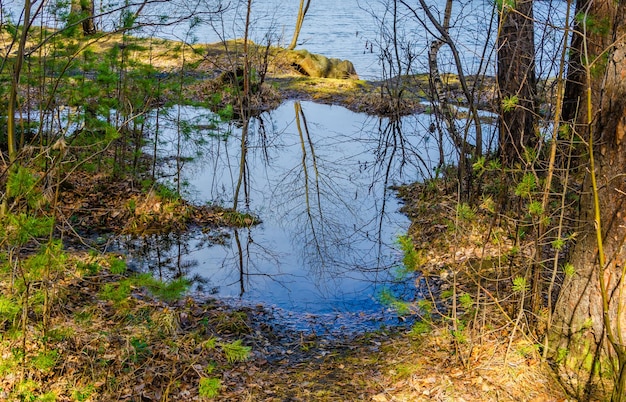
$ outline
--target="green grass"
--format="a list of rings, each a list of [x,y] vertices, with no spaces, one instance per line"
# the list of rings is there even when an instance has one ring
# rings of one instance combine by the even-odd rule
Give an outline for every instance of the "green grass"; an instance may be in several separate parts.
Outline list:
[[[221,387],[221,379],[212,377],[211,378],[207,377],[202,377],[199,382],[199,395],[204,398],[214,398],[219,395],[219,390]]]
[[[245,346],[241,344],[241,340],[237,340],[231,343],[224,343],[220,344],[228,362],[232,363],[245,361],[250,357],[251,347]]]

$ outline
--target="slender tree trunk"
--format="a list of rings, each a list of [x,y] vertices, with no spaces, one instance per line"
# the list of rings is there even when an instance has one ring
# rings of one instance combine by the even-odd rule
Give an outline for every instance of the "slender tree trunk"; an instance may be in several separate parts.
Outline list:
[[[15,115],[17,111],[17,98],[23,63],[28,32],[30,28],[31,8],[31,0],[25,0],[24,7],[24,20],[22,32],[20,38],[13,68],[12,80],[9,92],[7,131],[8,151],[10,164],[16,161],[17,154],[17,141],[15,129]]]
[[[306,6],[305,4],[305,0],[300,0],[300,4],[294,32],[291,42],[287,50],[294,50],[297,44],[297,42],[303,23],[305,17],[310,5],[310,0],[306,0]]]
[[[82,21],[82,30],[84,35],[87,36],[96,33],[96,29],[93,17],[95,11],[94,0],[72,0],[70,13],[76,18],[76,21]]]
[[[617,376],[617,380],[615,383],[615,388],[612,397],[611,402],[626,402],[626,365],[622,365]]]
[[[243,91],[240,95],[239,100],[239,107],[243,125],[241,129],[242,136],[241,141],[241,145],[240,168],[238,181],[234,192],[233,209],[237,211],[241,185],[245,183],[247,146],[247,141],[250,119],[250,114],[249,105],[251,92],[250,89],[250,61],[248,51],[249,30],[252,5],[252,0],[248,0],[247,5],[243,49],[244,54],[243,77]],[[235,79],[237,75],[235,72]]]
[[[459,192],[464,199],[471,193],[472,175],[470,161],[468,156],[478,157],[482,155],[482,128],[477,106],[474,102],[473,92],[467,82],[458,48],[449,33],[453,4],[453,0],[447,0],[442,23],[436,17],[425,0],[419,0],[419,4],[427,19],[436,29],[441,38],[432,42],[428,54],[428,58],[430,74],[429,83],[436,108],[440,110],[447,129],[459,153]],[[440,77],[437,55],[442,45],[447,45],[451,51],[457,72],[458,79],[467,102],[475,130],[475,147],[471,146],[467,140],[469,129],[469,124],[466,125],[462,133],[456,125],[457,115],[447,101],[447,94],[449,90]],[[419,22],[420,18],[415,9],[410,4],[403,0],[399,0],[415,17]],[[394,1],[394,16],[397,12]]]

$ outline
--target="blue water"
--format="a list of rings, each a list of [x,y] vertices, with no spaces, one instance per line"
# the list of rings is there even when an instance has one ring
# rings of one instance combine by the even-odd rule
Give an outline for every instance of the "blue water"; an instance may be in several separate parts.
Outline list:
[[[393,0],[313,0],[299,36],[298,47],[328,56],[352,61],[362,79],[378,79],[397,74],[397,68],[391,72],[389,61],[383,54],[392,50],[391,43],[393,36]],[[242,38],[244,33],[247,1],[239,0],[226,1],[208,0],[199,1],[169,0],[165,2],[148,3],[136,21],[144,27],[132,33],[181,40],[191,43],[210,43],[227,39]],[[494,2],[490,0],[454,0],[450,33],[459,51],[465,74],[484,73],[495,75],[495,58],[494,47],[497,23],[494,14]],[[248,37],[258,43],[286,46],[290,43],[297,14],[298,0],[254,0]],[[563,0],[535,1],[536,37],[539,76],[548,77],[556,73],[554,60],[559,59],[566,4]],[[406,60],[405,50],[409,48],[414,57],[410,69],[411,74],[428,72],[427,47],[440,36],[414,1],[415,13],[400,5],[397,12],[396,35],[401,47],[398,53]],[[112,30],[120,24],[119,2],[97,3],[98,12],[103,14],[95,19],[99,29]],[[62,7],[55,9],[55,2],[49,2],[47,10],[36,18],[35,24],[60,28],[63,24],[60,15],[66,10]],[[10,13],[2,14],[3,23],[10,17],[13,21],[18,20],[23,2],[16,0],[3,0],[2,7]],[[449,48],[443,46],[439,54],[440,71],[457,73]],[[434,15],[441,21],[445,7],[445,0],[427,0]],[[401,73],[407,73],[408,66],[404,64]],[[139,5],[129,8],[137,11]],[[226,10],[218,13],[220,6]]]
[[[198,292],[239,303],[271,306],[286,314],[324,316],[325,320],[372,321],[395,319],[388,307],[380,303],[379,294],[384,289],[391,289],[400,297],[410,300],[416,297],[414,278],[396,277],[402,256],[396,245],[397,237],[407,232],[409,221],[399,210],[401,206],[390,186],[413,182],[429,175],[440,160],[436,142],[427,129],[432,115],[409,116],[394,125],[387,120],[352,112],[342,107],[305,102],[300,103],[309,130],[300,134],[297,129],[296,103],[291,101],[251,122],[245,161],[247,178],[240,192],[238,209],[253,213],[263,221],[259,225],[242,229],[195,230],[185,234],[135,240],[128,244],[130,261],[167,278],[180,274],[201,279]],[[211,203],[232,206],[241,162],[241,129],[234,125],[222,125],[218,132],[204,129],[212,117],[211,112],[201,108],[175,107],[161,111],[158,144],[160,157],[170,162],[162,164],[159,171],[172,186],[182,182],[185,196],[198,204]],[[190,129],[178,147],[176,123],[179,118],[185,120]],[[193,157],[177,176],[173,155],[180,154]],[[215,244],[220,235],[227,235],[221,244]],[[301,128],[305,120],[300,116]]]

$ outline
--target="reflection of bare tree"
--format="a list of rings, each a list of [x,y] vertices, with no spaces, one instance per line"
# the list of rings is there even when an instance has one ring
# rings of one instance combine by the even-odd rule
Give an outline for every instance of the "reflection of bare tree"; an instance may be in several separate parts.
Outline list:
[[[265,248],[255,242],[252,235],[254,229],[250,228],[243,229],[233,229],[233,235],[234,243],[232,246],[233,256],[231,265],[224,264],[224,269],[237,268],[237,277],[236,281],[239,288],[239,297],[243,297],[250,282],[255,277],[262,276],[276,282],[284,287],[287,280],[284,276],[277,272],[268,272],[258,267],[261,261],[267,260],[271,260],[273,264],[280,264],[280,258],[271,250]],[[228,287],[234,283],[226,283]]]
[[[239,237],[239,233],[238,229],[234,229],[234,237],[236,242],[238,258],[239,266],[239,274],[240,292],[239,296],[241,297],[245,293],[244,276],[244,251]]]
[[[172,233],[123,239],[121,246],[128,255],[131,267],[150,272],[158,279],[167,280],[185,277],[190,280],[195,290],[212,294],[220,293],[222,288],[228,288],[236,284],[239,298],[243,296],[254,277],[265,277],[278,284],[286,289],[290,279],[278,272],[267,272],[258,266],[280,265],[280,258],[274,251],[254,242],[251,228],[243,229],[234,229],[231,236],[225,236],[223,232],[219,233],[194,231],[183,233]],[[202,271],[201,262],[202,250],[221,248],[230,250],[218,265],[209,267],[213,274],[213,278]]]
[[[249,195],[247,185],[247,162],[246,164],[248,150],[247,143],[248,133],[249,129],[250,117],[244,116],[243,119],[243,125],[241,129],[241,138],[240,159],[238,180],[235,189],[233,199],[233,209],[237,210],[238,206],[239,196],[242,184],[244,185],[244,192],[247,207],[249,204]]]
[[[421,158],[403,133],[401,119],[379,119],[378,132],[369,137],[362,132],[353,134],[341,133],[333,138],[326,138],[316,144],[312,139],[312,134],[300,102],[294,102],[295,119],[300,151],[299,165],[287,169],[286,174],[277,181],[275,192],[282,215],[282,220],[294,227],[294,247],[302,253],[301,260],[309,275],[315,277],[333,277],[351,272],[385,270],[393,263],[385,253],[394,237],[387,229],[390,218],[387,209],[387,201],[395,196],[390,189],[394,178],[410,164],[412,169],[428,166],[427,162]],[[343,157],[337,157],[336,153],[344,153]],[[373,158],[364,162],[359,158]],[[318,155],[318,147],[323,152]],[[365,198],[371,199],[364,203]]]
[[[314,171],[314,182],[317,205],[320,220],[323,220],[321,198],[320,199],[319,173],[313,143],[311,140],[308,126],[300,101],[294,102],[296,125],[300,139],[302,152],[302,168],[304,176],[305,196],[306,211],[309,225],[311,229],[312,237],[312,242],[319,255],[322,255],[320,248],[321,246],[317,238],[313,222],[313,218],[310,201],[310,196],[309,175],[307,165],[307,146],[310,151],[312,164]],[[303,126],[306,137],[306,143],[303,133]]]
[[[396,158],[400,157],[399,170],[408,162],[405,138],[402,134],[402,119],[386,119],[386,123],[383,123],[383,119],[379,119],[379,148],[375,151],[376,161],[375,167],[381,172],[383,192],[382,203],[379,214],[375,216],[378,218],[377,231],[378,238],[377,243],[379,251],[378,255],[380,259],[383,240],[381,237],[383,232],[384,219],[390,186],[390,177]]]
[[[191,242],[191,255],[175,246],[161,253],[182,256],[181,261],[197,259],[200,263],[192,270],[210,279],[221,295],[258,298],[260,293],[272,294],[282,300],[300,297],[299,292],[318,295],[316,300],[355,300],[391,278],[387,271],[398,261],[392,243],[406,222],[396,211],[397,204],[390,186],[398,184],[400,171],[409,174],[407,181],[416,180],[429,163],[419,155],[424,149],[414,131],[428,131],[423,127],[414,130],[406,120],[364,119],[362,128],[342,124],[342,118],[355,118],[348,111],[339,113],[332,121],[319,123],[310,116],[319,105],[296,103],[282,115],[265,114],[240,121],[235,130],[227,136],[211,137],[209,141],[197,143],[203,147],[203,155],[185,166],[204,165],[203,170],[185,176],[204,192],[205,199],[215,200],[220,197],[223,203],[230,206],[237,205],[258,213],[263,223],[260,227],[244,228],[228,232],[231,236],[224,239],[222,245],[211,246],[206,242],[204,251],[196,251],[203,236],[197,232]],[[190,139],[196,137],[196,128],[205,125],[204,121],[196,121]]]
[[[181,277],[186,277],[197,283],[203,283],[202,278],[192,275],[194,268],[198,265],[198,261],[188,258],[191,253],[190,244],[191,234],[187,233],[170,233],[156,235],[146,236],[136,239],[126,239],[124,246],[132,260],[140,260],[145,268],[147,268],[159,279],[164,280],[168,280]]]

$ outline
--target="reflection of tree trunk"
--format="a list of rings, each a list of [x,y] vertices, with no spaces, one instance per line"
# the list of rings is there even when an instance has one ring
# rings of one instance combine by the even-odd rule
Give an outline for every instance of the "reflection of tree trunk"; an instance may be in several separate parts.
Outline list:
[[[243,121],[243,125],[241,131],[241,139],[240,158],[239,175],[234,194],[233,207],[234,211],[238,209],[239,196],[242,184],[244,187],[244,191],[247,195],[246,187],[247,176],[246,173],[247,165],[246,161],[247,153],[247,140],[249,128],[250,118],[246,116]]]
[[[391,188],[390,181],[391,170],[397,153],[400,152],[403,166],[407,158],[404,145],[405,141],[402,135],[402,120],[388,119],[386,125],[379,135],[379,148],[386,153],[390,149],[390,155],[384,155],[387,159],[387,163],[383,165],[384,158],[379,157],[381,164],[381,168],[384,168],[384,174],[382,204],[378,213],[379,218],[378,225],[378,244],[379,256],[381,255],[380,251],[383,245],[381,237],[383,230],[383,219],[385,216],[387,201],[387,195]],[[425,164],[421,156],[416,156]],[[388,144],[393,144],[393,146],[389,147]],[[380,128],[381,121],[378,123]]]
[[[300,4],[294,32],[291,42],[287,50],[292,50],[296,48],[298,38],[302,27],[305,16],[308,10],[310,4],[310,0],[306,0],[306,7],[304,3],[305,0],[300,0]]]
[[[161,249],[160,242],[156,236],[157,241],[155,243],[156,258],[158,273],[158,279],[162,280],[163,278],[162,265],[163,267],[163,258],[161,254]]]
[[[184,253],[183,240],[181,237],[180,233],[174,233],[173,235],[175,240],[176,250],[176,263],[175,267],[177,272],[174,277],[179,278],[183,277],[186,274],[184,266],[184,258],[183,260]]]
[[[156,167],[158,152],[159,131],[160,129],[160,112],[161,108],[157,106],[156,110],[155,125],[154,134],[153,155],[151,177],[153,181],[156,180]],[[160,86],[160,79],[159,81],[159,88]]]
[[[319,174],[317,166],[317,161],[314,150],[313,144],[311,140],[305,116],[302,110],[300,102],[295,102],[294,105],[296,116],[296,124],[300,139],[302,152],[302,164],[304,177],[306,210],[318,254],[321,256],[321,247],[318,240],[313,222],[313,218],[310,200],[310,195],[309,176],[307,164],[307,150],[303,133],[302,126],[303,124],[309,147],[310,148],[312,161],[315,174],[315,181],[317,200],[317,206],[320,216],[320,221],[322,221],[322,208],[319,187]]]
[[[234,231],[234,235],[237,248],[238,259],[239,269],[240,297],[244,295],[245,291],[245,287],[244,278],[245,274],[244,269],[244,261],[243,257],[244,255],[242,246],[241,241],[239,237],[239,230],[235,228]]]

